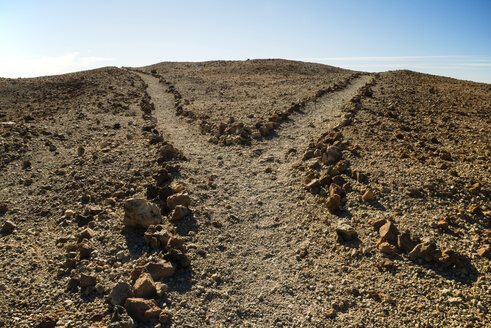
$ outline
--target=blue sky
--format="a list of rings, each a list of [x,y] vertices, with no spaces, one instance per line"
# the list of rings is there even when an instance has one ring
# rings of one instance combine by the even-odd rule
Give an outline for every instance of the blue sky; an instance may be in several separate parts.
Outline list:
[[[364,71],[381,71],[404,68],[429,73],[491,83],[491,0],[444,1],[354,0],[332,1],[148,1],[91,1],[56,1],[0,0],[0,77],[23,77],[62,73],[103,66],[141,66],[163,61],[196,61],[222,59],[281,58],[317,62]]]

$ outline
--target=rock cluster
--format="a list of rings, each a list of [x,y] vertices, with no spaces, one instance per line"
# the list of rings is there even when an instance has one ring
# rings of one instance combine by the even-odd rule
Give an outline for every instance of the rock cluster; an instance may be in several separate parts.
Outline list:
[[[163,259],[155,259],[143,266],[135,266],[131,274],[131,283],[124,281],[117,282],[112,288],[107,298],[110,303],[115,306],[115,311],[121,317],[127,312],[131,318],[127,317],[124,321],[130,322],[133,319],[139,322],[147,322],[151,320],[159,320],[162,324],[170,321],[171,315],[167,309],[163,309],[158,305],[157,300],[161,299],[167,291],[167,285],[160,281],[174,275],[176,267],[174,264]],[[92,285],[96,283],[90,278],[83,278],[88,281],[85,284]],[[115,318],[112,322],[121,322],[121,318]],[[134,327],[130,324],[129,327]]]
[[[261,121],[252,126],[246,126],[242,123],[236,123],[232,117],[227,123],[223,122],[215,125],[209,123],[205,120],[201,120],[200,126],[202,133],[207,133],[213,136],[208,140],[213,143],[222,145],[243,144],[249,145],[252,139],[259,139],[271,135],[281,122],[288,120],[289,116],[293,113],[301,110],[305,107],[307,103],[314,101],[328,93],[337,91],[343,89],[349,84],[351,80],[359,76],[359,74],[355,73],[341,82],[335,83],[327,88],[318,90],[315,94],[293,103],[285,109],[276,111],[267,118],[267,121]]]
[[[157,172],[152,176],[154,182],[146,184],[146,196],[149,200],[160,208],[160,214],[167,214],[174,210],[176,206],[180,205],[179,209],[175,210],[170,217],[172,220],[181,220],[189,214],[188,208],[191,203],[191,199],[184,189],[182,185],[173,181],[173,175],[178,171],[178,167],[170,164],[170,160],[181,159],[186,159],[183,155],[170,144],[164,143],[157,150],[158,162],[161,166]],[[160,220],[157,219],[156,208],[147,202],[144,209],[149,215],[149,220],[146,220],[145,228],[152,224],[159,224]]]
[[[167,86],[167,92],[172,94],[174,98],[174,105],[177,116],[183,116],[188,118],[193,121],[199,120],[201,133],[211,135],[209,142],[225,146],[239,144],[246,145],[250,145],[252,139],[259,139],[271,135],[281,122],[286,121],[293,112],[301,110],[308,103],[314,101],[328,93],[337,91],[343,89],[354,79],[360,76],[359,72],[352,74],[343,80],[333,84],[327,88],[320,89],[310,96],[294,102],[289,106],[277,110],[267,117],[265,121],[261,121],[249,126],[243,123],[237,122],[232,116],[225,122],[215,123],[211,123],[205,118],[200,118],[191,110],[185,107],[190,104],[189,100],[183,99],[182,94],[178,91],[174,85],[167,81],[156,70],[150,73],[155,77],[159,78],[159,82]]]
[[[416,237],[412,237],[410,232],[406,230],[405,232],[400,233],[394,223],[384,219],[374,221],[373,225],[376,230],[378,230],[380,237],[376,245],[381,253],[389,255],[396,255],[402,252],[406,252],[409,259],[415,261],[420,259],[429,262],[437,262],[447,267],[451,266],[464,267],[468,264],[469,260],[466,256],[450,249],[446,249],[442,251],[438,249],[435,243],[430,239],[421,240]]]
[[[305,188],[312,193],[326,198],[325,203],[326,208],[332,212],[339,210],[346,200],[345,197],[347,193],[351,192],[351,184],[347,179],[351,178],[359,182],[364,183],[368,182],[367,176],[361,172],[351,170],[349,161],[343,158],[343,151],[354,151],[357,149],[343,140],[343,135],[339,132],[335,130],[331,130],[320,137],[317,142],[309,144],[308,148],[303,156],[303,160],[307,165],[297,167],[305,171]],[[368,202],[376,197],[369,187],[362,198]]]
[[[167,322],[171,316],[168,310],[160,308],[154,298],[161,298],[167,290],[167,285],[159,281],[175,274],[175,266],[171,263],[164,260],[156,260],[144,266],[137,266],[133,269],[132,276],[133,285],[124,281],[120,281],[114,285],[107,299],[114,305],[124,307],[118,311],[122,313],[126,310],[129,315],[134,319],[140,322],[146,322],[152,319],[160,320],[161,324]]]
[[[167,260],[177,263],[179,267],[188,267],[190,264],[189,258],[186,255],[186,247],[185,247],[182,239],[178,235],[174,235],[169,231],[170,229],[163,225],[155,225],[148,228],[144,235],[145,240],[152,249],[161,250],[167,251],[163,257]]]

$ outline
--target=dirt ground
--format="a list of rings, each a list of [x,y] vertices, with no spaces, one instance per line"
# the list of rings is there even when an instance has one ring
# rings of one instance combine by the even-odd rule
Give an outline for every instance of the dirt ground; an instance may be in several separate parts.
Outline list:
[[[107,68],[59,76],[30,79],[0,79],[0,228],[5,227],[0,236],[0,327],[395,327],[485,327],[491,323],[489,175],[491,86],[405,71],[365,74],[321,65],[278,60],[258,60],[239,62],[163,63],[141,68]],[[136,297],[140,266],[163,260],[176,266],[175,274],[155,280],[155,286],[166,284],[166,292],[145,296],[160,312],[141,319],[126,303],[122,307],[111,304],[112,289],[119,281],[133,286],[132,297]],[[177,249],[155,247],[148,241],[149,230],[124,227],[125,199],[142,197],[158,205],[162,213],[162,227],[185,245]],[[168,201],[184,189],[190,195],[189,213],[175,222]],[[397,239],[407,230],[414,242],[435,247],[430,259],[402,248]],[[382,234],[379,223],[396,226],[395,239]],[[214,128],[222,123],[227,126],[217,136]],[[332,150],[338,155],[334,161],[325,159]],[[229,136],[242,137],[241,142],[227,142]],[[270,122],[274,123],[266,133],[260,129]]]

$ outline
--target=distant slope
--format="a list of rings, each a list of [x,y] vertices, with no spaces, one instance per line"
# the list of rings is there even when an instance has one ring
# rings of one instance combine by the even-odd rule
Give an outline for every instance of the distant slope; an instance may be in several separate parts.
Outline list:
[[[165,62],[149,66],[143,67],[142,70],[149,73],[153,71],[160,75],[180,93],[183,99],[182,106],[194,113],[200,118],[204,118],[213,123],[227,121],[232,117],[235,121],[250,125],[265,119],[275,111],[285,109],[293,103],[312,97],[320,90],[345,80],[356,72],[325,65],[274,59],[266,60],[228,61],[215,61],[195,63],[181,63]]]

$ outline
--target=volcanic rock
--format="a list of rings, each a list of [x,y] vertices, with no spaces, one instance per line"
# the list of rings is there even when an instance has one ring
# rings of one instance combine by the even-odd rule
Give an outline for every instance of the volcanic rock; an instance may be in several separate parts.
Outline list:
[[[335,195],[337,195],[342,196],[344,193],[344,189],[343,191],[342,187],[335,183],[332,183],[329,188],[329,193],[331,197]]]
[[[167,250],[175,249],[184,250],[184,243],[183,239],[179,236],[175,235],[176,236],[171,236],[168,240],[166,247],[166,251]]]
[[[123,206],[125,211],[123,222],[126,226],[147,228],[151,225],[155,225],[161,223],[161,217],[160,210],[157,205],[151,203],[144,199],[140,198],[132,198],[125,201]]]
[[[348,166],[348,162],[345,160],[341,160],[334,166],[332,171],[333,175],[344,173],[347,170]]]
[[[109,295],[110,302],[114,305],[122,305],[129,296],[131,296],[131,285],[125,282],[120,281],[113,287]]]
[[[382,226],[380,227],[379,232],[381,238],[389,242],[395,242],[398,234],[399,233],[396,227],[393,223],[389,221]]]
[[[79,234],[79,238],[84,239],[91,239],[94,235],[95,233],[92,229],[87,227]]]
[[[134,327],[134,323],[133,319],[129,316],[126,310],[123,306],[116,305],[114,308],[113,315],[112,313],[111,320],[112,322],[106,327],[108,328],[132,328]]]
[[[447,249],[443,251],[441,257],[440,255],[439,261],[443,263],[446,267],[453,265],[457,267],[461,267],[466,266],[464,265],[468,263],[468,259],[465,256],[454,251],[450,249]]]
[[[368,188],[364,193],[362,196],[362,200],[365,201],[369,201],[375,199],[375,195],[372,189]]]
[[[186,193],[179,193],[172,195],[167,198],[167,204],[168,208],[172,210],[173,209],[178,205],[183,205],[181,206],[189,207],[191,200],[188,194]]]
[[[130,316],[139,321],[145,322],[153,318],[157,318],[159,315],[161,310],[158,306],[155,300],[149,300],[141,298],[128,298],[125,302],[124,306]]]
[[[379,231],[382,226],[388,222],[386,219],[381,218],[371,222],[372,226],[373,226],[375,231]]]
[[[86,274],[82,273],[79,280],[79,285],[82,287],[86,287],[93,286],[96,284],[97,280],[95,276]]]
[[[434,258],[435,253],[436,249],[436,245],[431,241],[426,241],[415,246],[412,251],[408,254],[409,258],[414,261],[415,260],[419,258],[423,259],[428,262],[432,261]]]
[[[159,279],[170,277],[174,275],[175,271],[175,266],[173,263],[166,261],[160,260],[162,261],[148,263],[145,268],[147,272],[151,275],[154,280],[161,280]]]
[[[396,255],[397,253],[397,247],[387,242],[383,242],[379,244],[378,248],[380,252],[385,254],[392,255]]]
[[[139,297],[150,297],[155,294],[156,290],[152,276],[148,273],[143,272],[140,276],[136,281],[133,287],[133,292],[134,296]]]
[[[337,194],[335,194],[329,197],[328,198],[326,202],[326,206],[328,209],[331,212],[339,209],[341,205],[341,196]]]
[[[177,205],[172,212],[169,218],[170,221],[175,221],[180,220],[186,217],[189,213],[189,209],[185,206],[181,205]]]
[[[328,147],[326,151],[327,159],[327,163],[334,163],[338,161],[341,157],[341,152],[338,147],[330,146],[332,147]]]
[[[337,175],[333,177],[332,180],[333,183],[340,186],[344,185],[346,182],[346,181],[341,175]],[[344,191],[344,188],[343,189]]]
[[[350,241],[351,240],[357,236],[357,233],[354,228],[350,226],[347,222],[343,221],[340,221],[337,226],[336,229],[337,234],[344,240],[346,241]]]
[[[162,297],[167,291],[168,290],[168,286],[166,284],[159,282],[155,282],[156,294],[158,297]]]
[[[83,241],[76,245],[79,252],[81,260],[82,259],[84,259],[90,257],[90,255],[93,251],[94,250],[93,247],[90,246],[86,238]]]
[[[9,233],[13,231],[16,227],[16,224],[9,220],[8,220],[6,221],[5,221],[0,231],[2,233]]]
[[[308,183],[306,184],[305,188],[310,191],[310,192],[314,194],[318,194],[320,191],[320,187],[321,187],[320,183],[318,179],[313,179]]]
[[[409,231],[406,231],[402,234],[397,235],[397,244],[399,248],[407,252],[411,252],[414,247],[415,247],[417,243],[412,240],[411,236]]]
[[[51,328],[55,327],[57,322],[58,322],[58,317],[56,314],[52,313],[48,313],[40,316],[33,322],[33,326],[36,328]]]

